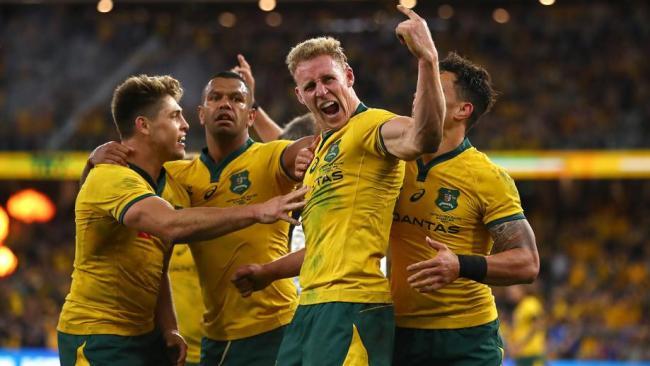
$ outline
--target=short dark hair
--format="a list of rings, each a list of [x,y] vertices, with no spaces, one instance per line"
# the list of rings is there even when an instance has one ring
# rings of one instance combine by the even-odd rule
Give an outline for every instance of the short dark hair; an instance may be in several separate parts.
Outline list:
[[[157,108],[164,97],[168,95],[175,99],[178,103],[184,93],[179,81],[172,77],[167,75],[163,76],[150,76],[142,74],[137,76],[132,76],[127,79],[114,90],[111,107],[114,123],[121,138],[126,139],[133,136],[135,129],[134,121],[138,116],[143,115],[149,118],[154,118],[158,112]]]
[[[294,118],[289,122],[285,126],[282,133],[279,137],[281,139],[292,140],[296,140],[306,136],[308,136],[316,134],[316,122],[312,112],[307,113]]]
[[[467,123],[467,132],[471,129],[479,119],[490,110],[496,101],[497,93],[493,88],[491,84],[491,78],[488,72],[484,68],[473,63],[467,59],[454,52],[450,52],[446,58],[441,61],[439,66],[441,72],[446,71],[456,75],[455,88],[460,98],[467,100],[475,107]]]
[[[212,80],[217,78],[232,79],[237,79],[241,81],[245,86],[249,94],[250,98],[249,102],[252,103],[252,99],[250,87],[247,83],[245,79],[238,73],[229,70],[225,70],[219,72],[212,76],[206,85],[203,90],[201,103],[204,102],[207,95],[206,90],[207,92],[207,86]]]

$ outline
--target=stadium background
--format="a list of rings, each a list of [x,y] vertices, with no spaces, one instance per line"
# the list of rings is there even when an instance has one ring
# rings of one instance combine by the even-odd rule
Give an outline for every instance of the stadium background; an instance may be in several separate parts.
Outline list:
[[[342,41],[356,75],[356,90],[366,104],[408,115],[416,76],[416,64],[394,36],[394,27],[403,17],[394,9],[395,1],[302,1],[280,0],[272,11],[262,11],[257,1],[204,1],[188,2],[117,1],[111,11],[100,14],[97,1],[29,1],[0,1],[0,206],[11,213],[5,220],[0,216],[0,343],[0,363],[15,359],[27,349],[51,349],[55,347],[55,326],[62,301],[68,290],[74,250],[74,202],[80,165],[90,149],[116,136],[110,117],[109,103],[113,87],[128,75],[142,73],[175,75],[186,88],[182,104],[191,127],[187,150],[196,151],[202,147],[202,132],[195,113],[204,83],[214,72],[235,66],[237,52],[244,54],[252,65],[257,81],[257,101],[280,123],[304,112],[293,96],[293,84],[283,60],[291,45],[307,37],[329,33]],[[650,5],[645,1],[560,0],[546,7],[536,0],[420,0],[415,9],[426,18],[441,56],[452,49],[487,67],[501,96],[494,109],[470,134],[471,142],[508,168],[517,181],[526,213],[535,231],[541,257],[539,288],[548,319],[548,357],[553,360],[650,361],[650,103]],[[56,212],[47,222],[30,222],[29,211],[46,212],[33,201],[9,201],[12,196],[29,187],[48,195]],[[495,289],[503,320],[508,321],[513,306]],[[32,354],[31,364],[49,364],[37,354]],[[14,273],[2,273],[12,269],[12,252],[18,259]],[[8,221],[8,235],[3,239],[3,220]]]

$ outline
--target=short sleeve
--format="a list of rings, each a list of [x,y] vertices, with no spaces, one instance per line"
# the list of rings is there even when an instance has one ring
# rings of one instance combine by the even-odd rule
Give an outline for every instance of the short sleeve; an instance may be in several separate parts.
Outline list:
[[[97,209],[106,212],[116,219],[118,222],[123,223],[124,216],[130,207],[137,202],[148,197],[155,196],[153,189],[138,173],[126,167],[100,164],[92,170],[88,177],[84,188],[88,190],[85,196],[88,203]]]
[[[358,121],[350,121],[354,124],[355,134],[360,140],[364,150],[368,151],[375,155],[383,157],[388,157],[393,156],[386,150],[381,133],[381,129],[384,124],[396,116],[394,113],[385,110],[377,109],[370,109],[357,116]]]
[[[521,219],[525,219],[518,191],[513,180],[506,171],[496,165],[492,165],[480,174],[478,183],[480,194],[479,198],[483,212],[483,222],[489,228],[502,223]]]
[[[270,142],[266,145],[270,148],[269,159],[269,168],[271,171],[276,173],[275,178],[278,183],[284,183],[289,182],[293,184],[297,183],[293,179],[290,173],[286,169],[282,163],[283,156],[287,148],[294,141],[286,140],[279,140]]]

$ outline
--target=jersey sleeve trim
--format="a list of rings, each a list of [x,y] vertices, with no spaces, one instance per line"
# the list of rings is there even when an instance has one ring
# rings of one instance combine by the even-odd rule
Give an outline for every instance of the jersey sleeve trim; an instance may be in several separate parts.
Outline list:
[[[155,194],[151,193],[148,193],[141,195],[133,199],[128,203],[125,206],[122,210],[119,216],[118,222],[123,225],[123,220],[126,213],[130,207],[141,200],[149,197],[156,196]]]
[[[521,220],[526,218],[524,214],[522,212],[511,215],[498,219],[492,221],[486,224],[486,225],[488,229],[500,224],[511,221]]]
[[[386,156],[393,158],[398,158],[389,152],[385,145],[385,144],[382,133],[381,132],[384,126],[389,120],[382,123],[381,124],[377,130],[377,146],[380,152]]]
[[[284,154],[289,146],[290,145],[286,145],[283,149],[280,155],[279,160],[280,169],[283,174],[289,179],[294,182],[300,182],[300,180],[296,180],[290,172],[289,173],[283,163]]]

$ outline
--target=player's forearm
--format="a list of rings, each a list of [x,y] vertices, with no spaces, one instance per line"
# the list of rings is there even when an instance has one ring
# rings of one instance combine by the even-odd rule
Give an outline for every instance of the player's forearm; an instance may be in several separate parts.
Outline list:
[[[275,280],[294,277],[299,275],[302,264],[304,260],[305,250],[304,248],[294,252],[290,253],[274,261],[264,265],[264,270],[268,273],[269,277]]]
[[[487,273],[485,278],[482,282],[492,285],[508,285],[524,283],[532,283],[538,275],[539,269],[539,257],[536,245],[536,240],[532,229],[526,219],[518,219],[520,220],[509,221],[501,223],[490,228],[489,230],[494,242],[491,255],[486,257],[487,263]]]
[[[282,133],[282,130],[262,108],[259,106],[256,112],[255,120],[253,126],[254,130],[262,141],[263,142],[267,142],[277,140]]]
[[[165,270],[162,277],[155,314],[155,318],[158,328],[162,331],[178,330],[178,326],[172,299],[168,272]]]
[[[442,88],[438,63],[437,53],[432,60],[418,60],[418,79],[413,111],[414,124],[411,133],[414,150],[420,155],[426,153],[432,153],[436,152],[439,146],[442,136],[445,111],[445,100]]]
[[[225,208],[193,208],[176,211],[175,215],[163,225],[169,228],[169,239],[173,242],[187,242],[207,240],[239,230],[259,222],[257,211],[257,205],[246,205],[242,206]]]
[[[502,285],[500,286],[519,284],[532,283],[537,277],[539,270],[539,257],[528,248],[514,248],[492,255],[486,257],[487,263],[487,272],[486,276],[482,282],[491,285]]]

